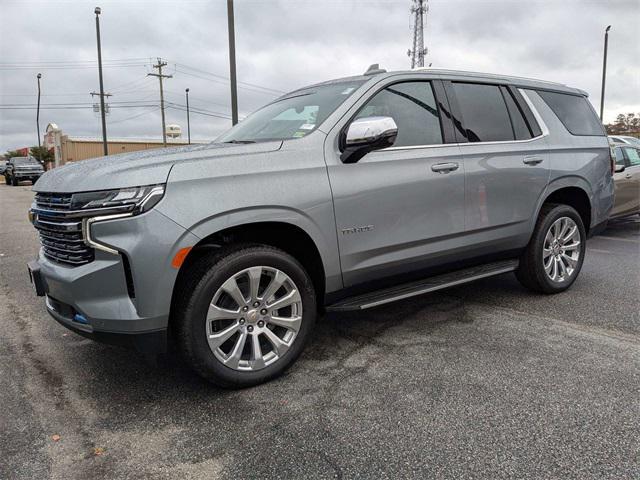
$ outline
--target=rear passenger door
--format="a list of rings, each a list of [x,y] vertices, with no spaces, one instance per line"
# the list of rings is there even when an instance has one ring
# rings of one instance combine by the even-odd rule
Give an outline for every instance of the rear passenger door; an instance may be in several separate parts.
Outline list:
[[[492,84],[451,81],[445,82],[464,163],[466,177],[465,192],[465,221],[468,240],[471,244],[499,240],[506,246],[521,247],[522,241],[529,229],[530,220],[535,213],[537,203],[548,182],[549,172],[548,147],[540,126],[521,92],[512,87]]]

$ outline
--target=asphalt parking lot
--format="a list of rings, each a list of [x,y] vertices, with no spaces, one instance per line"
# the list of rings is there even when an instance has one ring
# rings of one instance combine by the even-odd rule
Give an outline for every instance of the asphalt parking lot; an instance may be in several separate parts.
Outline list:
[[[590,240],[583,272],[571,290],[552,297],[535,295],[523,289],[510,274],[358,314],[330,315],[320,319],[313,340],[298,362],[281,379],[244,391],[222,391],[201,380],[176,358],[159,367],[150,367],[135,353],[83,339],[54,322],[29,286],[25,265],[38,251],[37,235],[25,217],[32,198],[31,186],[0,187],[0,478],[135,478],[511,478],[640,479],[640,217],[613,223],[603,235]]]

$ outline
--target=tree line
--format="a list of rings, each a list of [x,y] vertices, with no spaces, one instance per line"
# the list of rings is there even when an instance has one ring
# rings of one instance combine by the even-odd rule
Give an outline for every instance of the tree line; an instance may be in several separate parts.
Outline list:
[[[625,114],[619,114],[616,118],[615,122],[610,124],[605,125],[607,133],[610,135],[629,135],[637,137],[640,137],[640,113],[629,113]]]

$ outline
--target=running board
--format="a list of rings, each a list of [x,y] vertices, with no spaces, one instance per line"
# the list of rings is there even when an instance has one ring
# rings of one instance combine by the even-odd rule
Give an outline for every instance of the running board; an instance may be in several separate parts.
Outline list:
[[[326,307],[326,311],[345,311],[362,310],[435,291],[471,282],[480,279],[514,271],[518,266],[518,260],[506,260],[464,269],[431,277],[425,279],[347,298]]]

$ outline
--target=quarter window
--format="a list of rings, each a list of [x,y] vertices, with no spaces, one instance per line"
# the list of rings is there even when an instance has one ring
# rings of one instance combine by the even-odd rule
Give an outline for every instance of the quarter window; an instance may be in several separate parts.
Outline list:
[[[499,87],[494,85],[463,83],[454,82],[452,85],[457,102],[460,109],[462,124],[458,126],[458,131],[470,142],[507,141],[514,140],[515,136],[505,101]]]
[[[531,132],[526,122],[522,112],[512,95],[505,87],[502,91],[504,99],[506,103],[513,127],[516,140],[524,140],[532,138]]]
[[[571,134],[581,136],[604,136],[605,134],[602,126],[594,111],[589,104],[587,98],[583,96],[544,91],[538,91],[538,93],[559,119]]]
[[[398,135],[393,146],[409,146],[443,144],[443,139],[439,115],[431,83],[426,81],[419,82],[406,82],[390,85],[373,96],[361,109],[355,117],[360,118],[375,116],[387,116],[393,118],[398,128]]]

